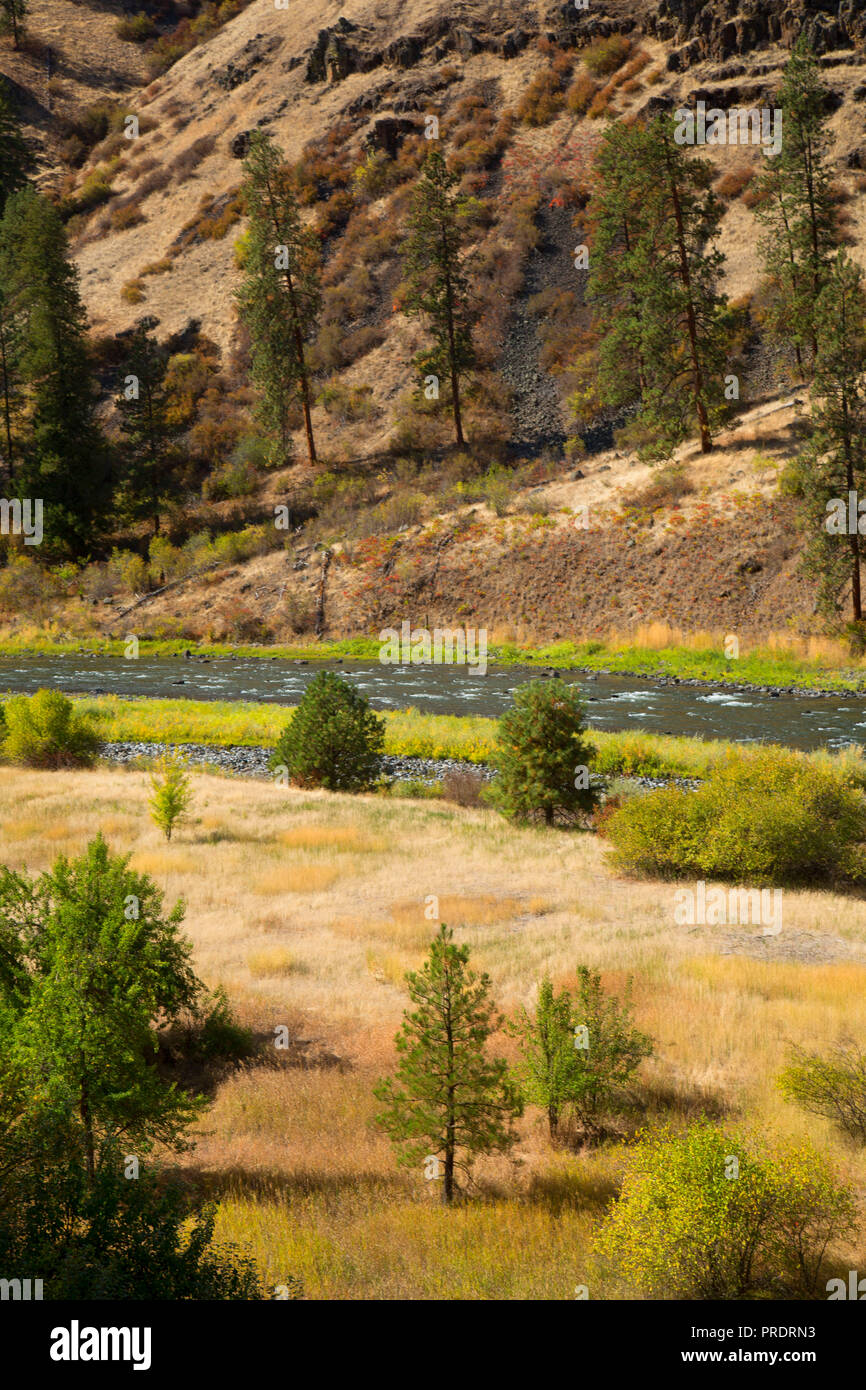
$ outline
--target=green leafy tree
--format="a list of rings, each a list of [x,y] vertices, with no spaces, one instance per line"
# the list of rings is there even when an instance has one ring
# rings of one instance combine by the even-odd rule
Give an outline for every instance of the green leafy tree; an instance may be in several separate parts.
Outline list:
[[[622,1001],[605,993],[601,985],[600,973],[583,966],[578,966],[578,985],[573,1014],[575,1066],[569,1078],[570,1090],[569,1102],[579,1124],[590,1133],[598,1129],[599,1121],[612,1108],[618,1091],[628,1084],[640,1063],[654,1052],[652,1039],[634,1026],[631,1013],[630,981]]]
[[[20,1118],[26,1130],[48,1132],[64,1154],[77,1159],[90,1185],[123,1141],[134,1154],[147,1154],[156,1143],[180,1150],[187,1145],[183,1133],[203,1103],[162,1079],[155,1065],[159,1025],[169,1025],[195,1008],[203,987],[190,966],[191,945],[178,934],[184,911],[181,901],[164,916],[161,895],[150,879],[129,869],[127,859],[112,855],[99,835],[77,861],[60,857],[50,871],[33,880],[4,868],[0,873],[0,937],[5,965],[0,975],[0,1021],[4,1047],[24,1102]]]
[[[520,1040],[522,1055],[522,1064],[517,1073],[518,1083],[526,1100],[543,1107],[547,1113],[550,1139],[556,1139],[562,1112],[570,1097],[570,1077],[574,1067],[575,1041],[572,1022],[572,998],[567,990],[556,993],[548,976],[540,984],[534,1013],[530,1014],[523,1008],[509,1031]]]
[[[99,735],[94,725],[95,716],[92,712],[79,710],[69,698],[55,690],[39,690],[33,696],[19,695],[11,698],[4,704],[2,729],[2,756],[9,761],[34,767],[55,769],[91,765],[98,753]]]
[[[782,145],[780,154],[767,160],[767,169],[756,185],[758,200],[755,213],[767,232],[760,245],[766,273],[774,292],[769,323],[778,336],[794,345],[800,367],[803,347],[810,346],[814,362],[821,336],[815,310],[839,240],[838,218],[832,192],[832,177],[829,162],[829,92],[822,80],[818,63],[806,37],[798,38],[786,67],[778,98],[782,116]]]
[[[149,800],[152,821],[165,833],[166,840],[170,841],[174,827],[185,818],[192,800],[192,788],[182,763],[175,759],[164,759],[161,766],[161,773],[152,774],[151,779],[152,796]]]
[[[96,397],[86,341],[86,318],[78,287],[78,273],[70,261],[65,230],[54,206],[29,186],[8,198],[0,229],[0,279],[5,295],[21,315],[21,343],[18,365],[28,393],[28,430],[18,479],[26,495],[44,500],[45,550],[50,554],[82,554],[88,551],[103,522],[110,491],[107,451],[96,420]]]
[[[600,1119],[615,1107],[617,1092],[628,1083],[641,1061],[653,1053],[652,1040],[633,1026],[628,993],[622,1003],[602,990],[599,972],[578,967],[579,988],[574,998],[566,989],[556,994],[548,977],[542,980],[533,1016],[523,1009],[510,1029],[520,1042],[522,1061],[518,1074],[525,1099],[546,1108],[551,1140],[556,1137],[561,1117],[568,1110],[587,1133],[598,1132]]]
[[[488,1058],[484,1049],[492,1032],[503,1025],[489,998],[490,979],[468,969],[469,949],[453,944],[453,932],[442,923],[422,970],[406,975],[407,987],[414,1009],[406,1012],[395,1043],[400,1058],[395,1078],[384,1080],[375,1087],[375,1096],[385,1107],[377,1119],[392,1139],[402,1166],[416,1166],[429,1157],[443,1163],[442,1201],[449,1205],[455,1196],[455,1171],[469,1172],[475,1156],[508,1150],[514,1139],[512,1124],[523,1106],[508,1078],[505,1060]]]
[[[176,460],[172,447],[180,429],[172,410],[172,403],[166,384],[168,357],[144,324],[138,325],[130,340],[128,353],[124,368],[124,385],[116,400],[123,440],[123,462],[121,489],[133,518],[147,517],[152,521],[155,535],[160,531],[160,514],[174,491],[173,466]]]
[[[414,362],[422,378],[432,375],[440,382],[448,383],[457,446],[465,445],[462,421],[460,381],[474,367],[475,359],[471,330],[472,318],[467,277],[463,266],[462,249],[468,200],[455,191],[460,179],[448,171],[444,155],[434,148],[427,155],[413,195],[403,256],[407,283],[405,310],[411,316],[424,316],[428,322],[432,345],[418,354]]]
[[[255,1263],[231,1246],[214,1242],[214,1207],[196,1207],[178,1182],[167,1181],[164,1174],[142,1169],[134,1182],[123,1175],[121,1154],[117,1151],[89,1184],[76,1166],[64,1161],[62,1155],[33,1154],[24,1168],[19,1164],[0,1192],[0,1260],[6,1278],[43,1278],[46,1297],[55,1300],[255,1300],[264,1297]],[[298,1297],[297,1281],[286,1280]]]
[[[331,672],[321,671],[309,683],[289,723],[278,741],[271,759],[271,768],[300,786],[321,786],[333,791],[353,791],[368,787],[378,774],[384,742],[384,721],[372,712],[367,701],[354,684]]]
[[[500,718],[493,760],[497,775],[491,786],[489,798],[506,817],[519,821],[532,821],[541,816],[548,825],[553,825],[557,814],[572,818],[590,813],[597,801],[597,793],[589,779],[589,763],[593,748],[584,742],[584,710],[577,687],[558,679],[527,682],[516,691],[512,707]]]
[[[852,527],[849,512],[849,493],[866,494],[866,306],[862,269],[840,250],[831,264],[811,318],[819,345],[811,391],[810,436],[799,462],[798,477],[804,498],[809,537],[804,557],[806,571],[821,578],[821,602],[828,611],[837,605],[840,589],[850,580],[853,622],[860,624],[863,617],[861,573],[864,539],[859,530],[859,512]]]
[[[26,186],[29,175],[34,171],[35,163],[23,135],[15,112],[9,87],[5,80],[0,76],[0,218],[3,213],[7,199],[13,194]]]
[[[240,313],[251,335],[252,377],[262,393],[261,413],[266,424],[277,433],[284,457],[289,452],[291,411],[299,399],[302,408],[310,464],[317,461],[311,414],[312,395],[306,345],[318,319],[321,298],[318,242],[314,232],[302,223],[289,169],[280,150],[263,131],[255,131],[244,163],[245,179],[243,190],[250,226],[244,239],[243,280],[237,296]]]
[[[615,1269],[631,1296],[726,1300],[756,1297],[816,1297],[826,1277],[828,1249],[855,1229],[856,1208],[852,1192],[837,1180],[823,1155],[806,1146],[769,1153],[704,1121],[679,1134],[664,1129],[644,1134],[633,1150],[621,1193],[600,1229],[595,1245],[596,1254]]]
[[[0,0],[0,27],[7,32],[11,32],[15,50],[19,48],[21,39],[24,34],[24,25],[29,5],[29,0]]]

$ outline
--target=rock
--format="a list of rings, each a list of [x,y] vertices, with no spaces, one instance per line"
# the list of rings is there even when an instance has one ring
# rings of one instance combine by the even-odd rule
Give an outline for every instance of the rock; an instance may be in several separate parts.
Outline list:
[[[251,129],[237,133],[230,142],[229,148],[233,157],[237,159],[244,159],[249,150],[251,136],[253,132]]]
[[[373,126],[364,139],[364,145],[370,151],[383,151],[392,159],[396,157],[405,138],[419,129],[417,121],[409,118],[383,117],[374,122]]]

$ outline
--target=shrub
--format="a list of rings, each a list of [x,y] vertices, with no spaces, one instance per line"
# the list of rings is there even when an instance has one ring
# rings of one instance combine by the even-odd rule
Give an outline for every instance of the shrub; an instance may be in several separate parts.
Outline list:
[[[557,679],[527,682],[516,691],[513,706],[499,720],[498,741],[493,760],[498,774],[488,793],[489,798],[506,817],[519,821],[534,821],[541,817],[551,826],[557,816],[570,821],[593,810],[598,795],[589,782],[588,769],[591,747],[583,742],[583,707],[577,687]]]
[[[607,38],[599,38],[592,41],[581,56],[586,66],[594,76],[608,76],[622,66],[631,51],[631,42],[625,35],[615,34]]]
[[[342,424],[371,420],[378,412],[372,397],[373,388],[368,384],[348,385],[337,379],[333,379],[326,383],[317,399],[317,404],[321,404],[327,414],[334,416]]]
[[[444,772],[441,784],[441,793],[443,798],[464,807],[475,807],[481,805],[481,793],[486,783],[479,772],[459,769]]]
[[[378,774],[384,742],[384,721],[373,714],[366,699],[352,683],[331,672],[318,673],[308,685],[292,718],[278,741],[271,760],[272,769],[285,768],[293,783],[302,787],[321,786],[331,790],[353,791],[368,787]]]
[[[587,72],[580,72],[566,93],[565,103],[568,110],[576,114],[585,114],[599,90],[599,86]]]
[[[192,789],[182,763],[176,758],[164,758],[160,765],[160,771],[151,775],[151,786],[153,794],[148,803],[151,810],[151,819],[164,832],[166,840],[170,841],[174,827],[186,816],[192,797]]]
[[[244,460],[231,460],[218,469],[205,481],[202,491],[205,498],[216,501],[247,496],[255,492],[258,482],[255,466]]]
[[[98,752],[99,738],[93,726],[96,714],[77,710],[70,699],[58,691],[42,689],[31,696],[19,695],[7,701],[4,708],[6,727],[2,747],[3,756],[9,761],[37,768],[57,768],[91,766]]]
[[[147,566],[142,556],[134,552],[121,550],[114,548],[107,565],[109,577],[130,594],[140,593],[145,590],[147,581]]]
[[[124,40],[137,43],[142,43],[156,36],[158,31],[152,19],[147,14],[139,12],[133,16],[119,19],[115,27],[115,31],[118,37]]]
[[[771,1154],[748,1147],[742,1139],[703,1121],[679,1136],[666,1129],[641,1136],[633,1152],[621,1194],[603,1224],[595,1243],[596,1253],[614,1265],[629,1290],[646,1296],[729,1300],[760,1296],[815,1297],[826,1273],[825,1252],[830,1244],[853,1230],[856,1208],[851,1192],[835,1178],[824,1157],[806,1146]]]
[[[866,801],[850,770],[810,762],[791,750],[767,749],[746,757],[731,754],[696,791],[670,787],[638,797],[624,805],[609,822],[608,833],[615,847],[615,862],[634,871],[664,878],[699,877],[745,882],[786,884],[853,881],[866,877],[862,846],[866,836]]]
[[[784,1096],[810,1113],[820,1115],[830,1120],[848,1136],[861,1144],[866,1144],[866,1055],[854,1039],[848,1038],[839,1041],[827,1057],[796,1047],[791,1047],[789,1064],[777,1079],[777,1085]]]

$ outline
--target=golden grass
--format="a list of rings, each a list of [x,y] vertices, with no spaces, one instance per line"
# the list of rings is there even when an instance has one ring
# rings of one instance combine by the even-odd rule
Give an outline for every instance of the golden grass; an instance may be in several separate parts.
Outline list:
[[[248,966],[251,974],[256,978],[263,978],[273,976],[283,976],[291,974],[297,967],[297,963],[292,952],[283,947],[272,947],[252,952],[248,958]]]
[[[331,867],[317,864],[303,864],[281,868],[270,872],[256,879],[253,885],[253,891],[259,894],[268,895],[286,893],[309,894],[321,892],[330,887],[340,876],[339,870]]]
[[[507,1015],[532,1002],[535,985],[546,971],[557,984],[573,984],[579,963],[600,969],[605,987],[620,992],[632,976],[635,1020],[656,1039],[656,1056],[644,1066],[638,1093],[645,1116],[683,1120],[705,1108],[771,1135],[814,1138],[859,1191],[866,1191],[866,1156],[847,1147],[827,1123],[809,1118],[783,1100],[773,1083],[791,1042],[820,1049],[844,1032],[866,1033],[866,902],[828,892],[786,892],[782,935],[762,942],[752,928],[741,928],[752,955],[720,955],[727,941],[708,930],[676,926],[674,886],[619,879],[608,869],[605,845],[593,836],[511,828],[491,811],[419,801],[304,793],[262,782],[219,779],[193,772],[194,820],[182,839],[167,845],[147,816],[148,776],[101,768],[76,774],[0,769],[0,863],[32,872],[50,866],[58,852],[80,853],[99,825],[112,825],[111,848],[154,877],[170,904],[183,895],[196,968],[210,987],[223,983],[241,1020],[265,1035],[282,1023],[319,1053],[344,1058],[344,1067],[251,1067],[223,1082],[199,1128],[196,1151],[183,1160],[218,1201],[218,1234],[247,1245],[271,1284],[298,1275],[312,1298],[572,1298],[575,1284],[594,1286],[587,1253],[592,1228],[616,1184],[623,1153],[616,1144],[576,1157],[551,1150],[539,1112],[528,1110],[514,1156],[481,1161],[474,1201],[454,1212],[440,1211],[434,1184],[396,1167],[388,1142],[375,1125],[374,1082],[394,1067],[394,1036],[407,1002],[403,974],[419,964],[437,924],[424,915],[429,897],[438,897],[440,915],[471,948],[473,966],[490,974],[495,1002]],[[828,964],[798,962],[790,951],[809,934],[842,958]],[[493,1051],[513,1057],[514,1043],[497,1035]]]

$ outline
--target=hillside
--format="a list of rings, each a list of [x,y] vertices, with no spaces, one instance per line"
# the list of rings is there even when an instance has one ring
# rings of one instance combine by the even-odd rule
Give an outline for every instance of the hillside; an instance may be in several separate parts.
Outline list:
[[[232,0],[226,22],[202,28],[202,5],[171,0],[142,7],[154,19],[148,44],[117,36],[126,7],[111,0],[33,0],[25,52],[0,39],[0,70],[13,81],[25,130],[39,155],[39,184],[75,211],[66,221],[94,338],[106,407],[118,380],[118,343],[145,317],[174,352],[195,356],[202,373],[195,424],[196,460],[170,528],[177,545],[196,533],[271,522],[275,504],[288,503],[304,527],[285,549],[264,546],[137,608],[144,630],[173,635],[284,638],[317,627],[328,636],[368,632],[399,616],[469,622],[539,638],[629,629],[648,620],[749,632],[815,628],[815,591],[798,570],[798,540],[790,505],[776,494],[780,470],[796,450],[803,393],[788,362],[762,333],[758,230],[747,189],[763,157],[754,149],[709,146],[724,204],[722,289],[748,316],[738,361],[741,412],[706,459],[685,445],[677,485],[663,485],[613,438],[611,416],[578,428],[567,405],[589,320],[584,300],[586,272],[573,266],[592,155],[606,120],[700,99],[722,107],[769,104],[796,33],[809,32],[832,94],[832,154],[849,249],[863,261],[866,182],[861,103],[866,91],[862,5],[788,4],[609,3],[582,13],[569,4],[423,0],[293,0],[285,11],[268,0]],[[294,466],[213,487],[206,478],[230,473],[233,447],[252,430],[248,345],[236,315],[236,242],[244,229],[241,162],[253,128],[266,129],[299,171],[306,217],[322,237],[325,323],[314,348],[319,398],[313,412],[323,466],[315,477],[304,464],[300,427]],[[468,258],[478,299],[476,333],[482,375],[469,413],[470,459],[455,457],[446,434],[414,409],[412,357],[423,341],[422,328],[401,311],[398,236],[431,114],[478,207]],[[565,53],[569,82],[580,76],[587,46],[622,34],[628,59],[592,82],[592,101],[583,113],[555,99],[550,114],[537,109],[554,53]],[[52,611],[69,630],[112,631],[133,597],[104,577],[82,593],[52,593]],[[192,18],[200,40],[152,80],[155,57]],[[140,135],[124,139],[122,120],[137,115]],[[317,545],[331,551],[324,587]],[[145,546],[144,534],[119,537],[121,545]]]

